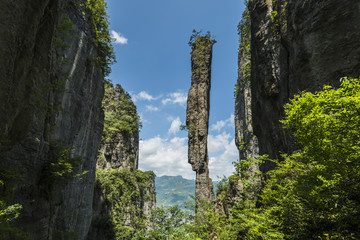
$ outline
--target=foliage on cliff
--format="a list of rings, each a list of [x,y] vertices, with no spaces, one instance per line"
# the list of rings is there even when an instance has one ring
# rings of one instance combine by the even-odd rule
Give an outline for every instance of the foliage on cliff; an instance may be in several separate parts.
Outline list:
[[[0,201],[0,239],[6,239],[11,238],[22,239],[25,235],[21,230],[12,226],[12,223],[18,218],[20,214],[22,209],[22,205],[18,203],[15,204],[11,203],[12,201],[13,190],[17,184],[17,183],[21,177],[14,171],[0,171],[0,190],[1,194]]]
[[[105,114],[104,127],[103,135],[106,139],[110,139],[114,136],[119,133],[123,133],[132,134],[138,131],[141,127],[141,123],[139,115],[137,114],[136,105],[132,102],[130,94],[126,92],[120,85],[116,85],[116,87],[109,83],[105,83],[105,95],[103,101],[103,106]]]
[[[238,51],[239,70],[238,68],[239,76],[239,80],[245,85],[249,87],[250,85],[251,63],[251,53],[250,49],[251,41],[251,28],[250,30],[251,24],[249,6],[249,1],[245,0],[246,9],[243,11],[242,18],[237,27],[239,38],[240,45]],[[238,95],[240,88],[239,81],[235,86],[234,96],[236,97]]]
[[[96,41],[97,49],[98,52],[97,63],[102,70],[105,76],[109,75],[111,71],[110,65],[115,62],[115,56],[113,47],[111,43],[111,39],[108,28],[109,24],[108,17],[106,10],[107,6],[106,2],[103,0],[87,0],[87,8],[90,13],[90,22],[91,22]]]
[[[209,31],[205,34],[202,34],[201,31],[196,31],[194,28],[193,33],[190,37],[190,39],[188,43],[189,47],[190,45],[192,49],[193,50],[198,47],[199,48],[204,47],[210,45],[212,45],[216,43],[216,40],[212,37],[210,32]]]
[[[285,106],[286,118],[282,121],[286,127],[292,131],[299,146],[298,150],[289,155],[283,155],[283,161],[272,160],[277,164],[277,169],[267,172],[263,179],[263,187],[255,184],[253,178],[259,176],[248,174],[253,165],[263,161],[269,160],[267,156],[261,156],[257,159],[243,159],[235,163],[235,176],[242,179],[244,190],[242,198],[233,208],[231,217],[227,218],[223,215],[214,213],[213,208],[209,208],[203,212],[200,219],[194,219],[190,221],[193,227],[186,225],[180,226],[185,231],[183,239],[257,239],[287,239],[291,240],[304,239],[360,239],[360,221],[359,217],[360,211],[360,85],[359,79],[343,78],[341,82],[341,88],[335,89],[326,85],[322,91],[315,93],[304,92],[296,96]],[[224,191],[225,185],[219,188],[218,196]]]
[[[144,172],[137,170],[132,170],[126,169],[120,170],[116,169],[110,170],[99,170],[96,171],[96,187],[100,188],[107,204],[111,205],[110,215],[104,217],[97,222],[97,227],[107,229],[107,233],[116,239],[132,239],[136,231],[145,230],[149,224],[148,220],[142,209],[144,206],[144,201],[149,201],[154,195],[152,183],[154,179],[155,175],[152,171]],[[125,216],[131,216],[130,219],[125,219]]]
[[[260,193],[260,207],[256,207],[254,202],[250,205],[244,206],[246,199],[238,204],[235,209],[233,225],[241,239],[358,239],[360,235],[359,229],[360,223],[358,216],[360,212],[360,161],[360,141],[359,137],[360,129],[360,84],[359,79],[343,78],[339,90],[326,86],[323,90],[315,94],[304,92],[294,98],[285,108],[287,117],[283,121],[285,126],[293,131],[294,136],[301,148],[291,155],[284,155],[284,160],[280,162],[276,161],[278,167],[274,170],[269,172],[265,186]]]

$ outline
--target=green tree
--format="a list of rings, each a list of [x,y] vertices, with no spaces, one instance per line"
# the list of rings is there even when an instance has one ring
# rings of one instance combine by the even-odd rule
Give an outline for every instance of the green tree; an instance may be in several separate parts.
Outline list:
[[[90,14],[90,20],[95,39],[95,43],[97,47],[98,55],[96,61],[99,66],[102,70],[105,76],[109,75],[111,71],[110,65],[116,62],[114,51],[113,47],[111,43],[111,38],[108,27],[109,25],[108,16],[106,11],[107,5],[105,0],[87,0],[86,7]]]
[[[296,96],[285,106],[286,118],[282,121],[286,127],[292,131],[300,149],[292,154],[283,156],[284,161],[274,161],[278,164],[276,169],[268,173],[269,177],[260,195],[259,208],[254,204],[248,208],[244,207],[245,201],[240,201],[234,211],[233,230],[237,233],[238,239],[360,239],[360,231],[360,172],[360,79],[344,78],[341,81],[341,88],[335,89],[326,85],[322,91],[315,93],[304,92]]]
[[[114,87],[111,83],[105,83],[105,93],[103,101],[103,105],[105,113],[104,125],[104,129],[103,136],[106,140],[111,139],[120,133],[127,134],[131,135],[132,134],[139,131],[142,126],[141,122],[140,117],[137,113],[137,109],[131,98],[130,94],[125,91],[119,84]]]

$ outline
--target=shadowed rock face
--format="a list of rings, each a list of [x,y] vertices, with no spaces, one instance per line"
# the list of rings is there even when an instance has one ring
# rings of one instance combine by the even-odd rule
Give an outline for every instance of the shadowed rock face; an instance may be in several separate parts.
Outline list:
[[[246,140],[246,132],[252,132],[258,140],[259,154],[267,154],[272,158],[281,158],[280,153],[291,153],[296,147],[289,132],[283,129],[282,124],[278,121],[285,117],[283,107],[294,95],[304,90],[314,92],[322,89],[324,85],[338,86],[340,77],[355,77],[359,76],[360,62],[360,33],[360,2],[351,0],[338,1],[334,0],[323,1],[313,0],[278,0],[274,1],[258,0],[251,0],[250,5],[251,35],[251,71],[250,86],[241,91],[241,95],[237,96],[236,109],[237,138],[244,135]],[[269,161],[261,166],[261,171],[267,171],[275,167]],[[251,156],[251,152],[244,151],[239,155]],[[246,64],[243,57],[238,68]],[[247,110],[250,102],[251,109]],[[249,115],[252,121],[247,120]],[[272,15],[276,11],[276,16]]]
[[[29,0],[25,1],[15,0],[13,1],[0,1],[0,94],[0,159],[1,179],[5,181],[5,187],[0,189],[0,193],[3,197],[11,185],[14,193],[9,203],[21,203],[24,209],[15,224],[30,234],[30,239],[40,240],[61,237],[68,239],[73,236],[83,239],[87,232],[91,223],[93,190],[97,152],[100,142],[104,116],[101,107],[103,93],[104,75],[95,64],[90,64],[88,56],[97,57],[97,52],[87,14],[83,15],[81,10],[70,1]],[[55,150],[59,148],[70,152],[71,157],[79,157],[80,161],[76,169],[76,173],[87,172],[80,178],[57,177],[49,157],[61,154]]]
[[[188,129],[188,161],[191,165],[193,171],[196,171],[196,188],[195,193],[197,208],[199,205],[199,201],[201,200],[209,202],[214,200],[213,188],[211,179],[209,178],[207,140],[208,134],[210,102],[211,74],[212,47],[213,43],[208,35],[195,40],[191,56],[191,65],[192,69],[191,86],[188,95],[187,103],[186,122]]]
[[[109,240],[118,239],[117,232],[121,227],[136,230],[144,227],[141,223],[141,219],[146,219],[154,208],[156,208],[155,181],[155,173],[138,171],[139,133],[139,118],[135,105],[132,101],[130,95],[119,85],[114,87],[110,84],[105,84],[105,95],[103,101],[103,107],[105,114],[104,129],[97,164],[97,176],[94,193],[92,224],[86,240]],[[149,229],[153,226],[153,223],[145,222],[145,227]],[[131,239],[130,235],[120,239]],[[112,195],[116,195],[116,199],[113,199]]]
[[[238,78],[236,86],[235,97],[235,143],[239,150],[239,159],[254,158],[258,157],[259,150],[257,137],[254,134],[252,120],[252,110],[251,106],[252,100],[251,84],[250,80],[251,74],[251,53],[250,49],[251,37],[251,28],[250,13],[247,8],[243,13],[242,20],[238,26],[241,35],[240,44],[238,55]],[[251,175],[259,170],[257,166],[254,165],[251,170]]]

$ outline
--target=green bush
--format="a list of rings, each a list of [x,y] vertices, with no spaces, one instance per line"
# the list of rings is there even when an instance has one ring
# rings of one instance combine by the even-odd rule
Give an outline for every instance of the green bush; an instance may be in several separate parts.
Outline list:
[[[337,89],[327,86],[323,90],[315,94],[306,92],[296,96],[285,106],[286,118],[282,121],[287,129],[291,129],[300,147],[299,150],[290,155],[283,155],[284,161],[274,161],[278,164],[276,169],[268,173],[268,177],[261,192],[258,191],[260,198],[259,202],[252,202],[245,198],[237,204],[233,211],[232,230],[241,239],[317,239],[321,238],[334,239],[360,239],[360,221],[358,217],[360,212],[360,138],[360,83],[358,79],[344,78],[341,81],[341,87]],[[239,175],[244,177],[247,175],[238,168]]]
[[[96,172],[96,186],[100,188],[105,199],[111,205],[110,215],[102,219],[97,222],[98,226],[102,225],[102,227],[107,226],[108,233],[113,233],[115,239],[130,239],[134,236],[135,232],[146,228],[148,221],[140,206],[141,201],[149,200],[151,196],[147,192],[151,188],[151,184],[155,176],[153,172],[149,171],[147,172],[143,172],[139,170],[132,170],[126,169],[120,170],[116,169],[108,170],[104,170],[98,169]],[[125,226],[125,213],[132,216],[130,226]]]
[[[116,61],[113,47],[111,43],[111,38],[109,33],[108,24],[109,26],[108,16],[106,11],[107,5],[104,0],[87,0],[87,4],[86,7],[90,14],[90,20],[92,27],[93,32],[95,36],[95,41],[97,48],[98,55],[97,59],[97,63],[102,70],[105,76],[109,75],[111,71],[110,65]]]
[[[132,102],[131,97],[119,84],[114,88],[112,84],[106,82],[105,87],[105,95],[103,101],[103,105],[105,113],[104,126],[103,137],[107,140],[111,139],[119,133],[123,133],[132,134],[138,131],[142,127],[139,115],[137,113],[136,105]],[[115,92],[119,92],[120,94],[118,98],[116,97]]]
[[[200,32],[202,31],[197,31],[194,29],[192,34],[188,43],[189,46],[191,46],[192,50],[210,45],[212,45],[216,43],[216,41],[211,35],[209,31],[205,35]]]

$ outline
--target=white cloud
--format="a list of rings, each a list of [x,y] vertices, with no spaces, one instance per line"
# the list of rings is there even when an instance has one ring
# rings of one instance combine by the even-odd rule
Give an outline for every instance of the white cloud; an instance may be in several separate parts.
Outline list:
[[[128,43],[128,39],[121,35],[121,33],[119,33],[113,30],[111,30],[111,36],[116,44],[126,44]]]
[[[225,150],[227,145],[229,145],[229,140],[231,137],[231,135],[229,133],[223,132],[220,134],[215,136],[213,135],[208,135],[208,149],[209,153],[216,153],[220,151],[224,151]]]
[[[224,120],[217,121],[216,123],[211,125],[210,128],[210,130],[215,130],[220,132],[224,127],[234,127],[234,116],[232,113],[231,115],[228,119]]]
[[[171,104],[178,104],[184,107],[187,100],[187,95],[185,93],[179,92],[175,92],[167,95],[167,98],[163,99],[162,102],[164,105]]]
[[[146,108],[147,111],[151,112],[155,112],[161,110],[159,108],[151,105],[147,105]]]
[[[149,123],[151,123],[146,119],[145,119],[143,114],[144,113],[140,112],[138,113],[142,124]]]
[[[235,141],[233,138],[232,140],[228,142],[228,144],[224,146],[224,151],[219,155],[214,156],[210,157],[209,162],[209,168],[210,176],[213,180],[217,180],[217,176],[222,177],[223,175],[228,176],[232,175],[234,171],[234,167],[232,163],[233,162],[238,160],[238,154],[239,154],[238,150],[235,145]]]
[[[145,91],[141,91],[140,93],[132,95],[132,98],[134,102],[139,101],[137,100],[141,100],[152,101],[157,99],[159,99],[151,95]]]
[[[191,166],[188,162],[187,155],[187,138],[181,138],[175,137],[171,139],[165,139],[158,136],[147,140],[140,140],[140,147],[139,166],[141,170],[150,170],[154,171],[157,176],[168,175],[173,176],[180,175],[188,179],[195,179],[195,172],[192,171]]]
[[[168,131],[169,134],[174,134],[174,135],[180,130],[181,122],[179,117],[175,118],[177,119],[172,120],[171,125]]]
[[[141,170],[153,170],[157,176],[161,176],[165,175],[174,176],[180,175],[188,179],[195,179],[195,172],[191,170],[191,166],[188,162],[188,155],[187,138],[181,138],[177,137],[169,138],[162,138],[159,136],[149,139],[140,141],[140,149],[139,164]],[[222,133],[216,136],[209,135],[209,164],[210,177],[214,180],[218,180],[217,176],[230,176],[234,171],[233,162],[238,160],[238,151],[235,145],[235,140],[227,133]]]
[[[210,127],[210,130],[215,130],[219,131],[226,126],[226,121],[220,120],[221,121],[217,121],[216,124],[212,124]]]

